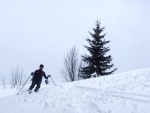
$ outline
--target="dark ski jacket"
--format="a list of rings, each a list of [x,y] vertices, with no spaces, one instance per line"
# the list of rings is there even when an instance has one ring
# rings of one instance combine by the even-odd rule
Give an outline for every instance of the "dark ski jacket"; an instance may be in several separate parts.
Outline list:
[[[37,80],[42,81],[42,80],[43,75],[45,79],[49,79],[48,78],[45,73],[45,72],[39,69],[35,71],[33,77],[32,81],[33,80]]]

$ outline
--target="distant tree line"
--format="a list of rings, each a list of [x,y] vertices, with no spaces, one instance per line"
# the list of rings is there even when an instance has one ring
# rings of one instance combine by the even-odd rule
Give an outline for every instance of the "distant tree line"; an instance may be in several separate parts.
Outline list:
[[[6,84],[10,84],[11,88],[15,88],[23,85],[24,82],[26,78],[23,70],[20,70],[18,66],[15,70],[12,70],[12,73],[8,76],[1,75],[0,78],[1,82],[3,87],[6,88]]]

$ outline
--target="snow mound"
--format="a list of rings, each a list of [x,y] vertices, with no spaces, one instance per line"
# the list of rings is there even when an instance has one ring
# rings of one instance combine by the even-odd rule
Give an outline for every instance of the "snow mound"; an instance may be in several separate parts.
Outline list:
[[[82,80],[77,82],[61,84],[57,86],[47,85],[49,86],[42,86],[41,90],[37,93],[28,94],[26,91],[28,86],[24,88],[20,95],[17,96],[14,90],[10,90],[6,89],[7,90],[0,88],[0,92],[7,92],[11,95],[4,95],[5,93],[0,94],[0,113],[150,113],[150,68],[147,69],[143,69],[117,74],[90,79],[86,80]]]

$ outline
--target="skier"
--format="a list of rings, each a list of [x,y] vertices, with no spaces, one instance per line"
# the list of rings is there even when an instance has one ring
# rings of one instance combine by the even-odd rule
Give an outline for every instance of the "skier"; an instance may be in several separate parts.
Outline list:
[[[43,71],[44,67],[45,66],[41,64],[38,70],[37,70],[33,73],[32,71],[31,75],[33,76],[32,81],[32,83],[28,90],[30,94],[32,91],[32,90],[35,86],[36,85],[37,85],[35,89],[34,90],[35,92],[39,92],[37,91],[39,90],[42,80],[43,75],[45,79],[47,79],[51,76],[50,75],[46,76],[45,72]]]

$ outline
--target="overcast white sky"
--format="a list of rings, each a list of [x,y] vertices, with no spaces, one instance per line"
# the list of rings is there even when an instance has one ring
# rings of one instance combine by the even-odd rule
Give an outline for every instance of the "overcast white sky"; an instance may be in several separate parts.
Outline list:
[[[111,51],[109,52],[113,57],[113,61],[115,65],[118,69],[117,73],[140,68],[150,67],[150,21],[150,1],[148,0],[0,0],[0,74],[9,75],[14,67],[19,66],[25,71],[26,75],[38,68],[41,63],[45,65],[45,72],[52,75],[56,78],[60,77],[60,69],[63,65],[63,58],[66,53],[72,46],[76,45],[79,50],[79,54],[87,53],[87,50],[82,46],[88,43],[84,40],[88,37],[90,37],[88,32],[91,31],[94,26],[95,22],[97,18],[101,20],[103,26],[105,26],[106,39],[112,41],[109,45],[111,47]]]

